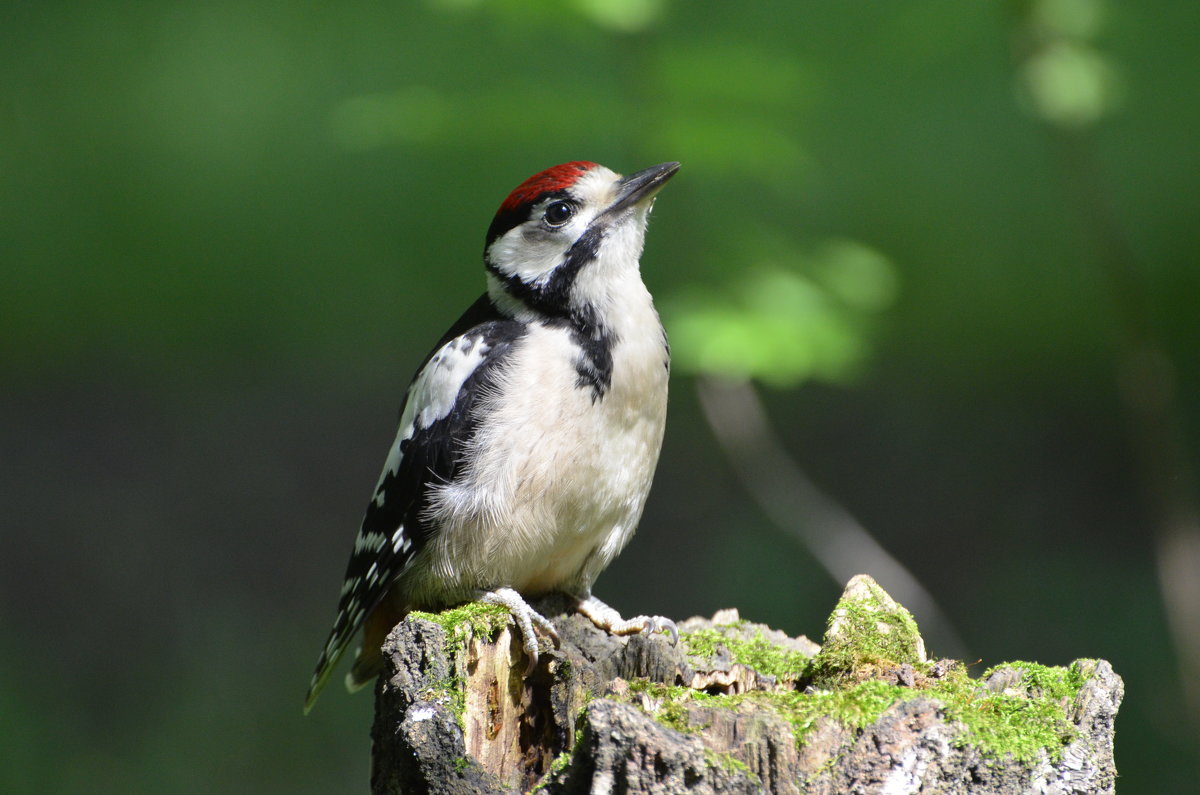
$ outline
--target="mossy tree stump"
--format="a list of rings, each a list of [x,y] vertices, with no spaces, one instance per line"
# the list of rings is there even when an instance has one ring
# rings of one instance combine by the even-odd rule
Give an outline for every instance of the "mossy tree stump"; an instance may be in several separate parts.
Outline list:
[[[495,607],[470,605],[437,615],[412,614],[391,633],[383,649],[389,666],[378,684],[371,783],[375,793],[677,793],[1025,793],[1111,793],[1114,786],[1113,721],[1123,693],[1122,682],[1106,661],[1080,660],[1063,669],[1021,662],[1001,665],[973,680],[955,660],[929,660],[914,620],[872,580],[861,575],[852,579],[833,613],[822,645],[741,620],[734,609],[680,623],[681,643],[673,648],[664,636],[617,638],[599,630],[555,598],[537,605],[556,624],[563,643],[544,652],[531,676],[507,615]]]

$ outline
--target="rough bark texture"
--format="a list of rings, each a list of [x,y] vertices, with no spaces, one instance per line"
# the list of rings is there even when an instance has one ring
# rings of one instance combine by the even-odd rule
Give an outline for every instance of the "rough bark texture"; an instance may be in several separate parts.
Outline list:
[[[679,793],[1113,793],[1113,721],[1123,693],[1122,681],[1105,661],[1079,660],[1068,670],[1021,664],[993,668],[984,679],[970,679],[957,662],[927,660],[911,617],[867,577],[852,580],[832,616],[823,649],[810,641],[739,620],[735,610],[681,623],[683,641],[674,648],[664,636],[615,638],[596,628],[557,599],[537,605],[557,626],[562,645],[544,650],[534,672],[525,677],[526,660],[508,622],[487,608],[469,608],[435,617],[410,616],[391,633],[383,649],[389,667],[378,684],[371,783],[374,793]]]

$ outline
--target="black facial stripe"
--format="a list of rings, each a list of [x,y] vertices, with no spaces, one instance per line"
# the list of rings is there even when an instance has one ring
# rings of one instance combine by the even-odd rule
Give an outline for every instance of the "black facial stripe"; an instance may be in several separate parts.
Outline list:
[[[520,280],[517,276],[504,273],[489,260],[485,259],[485,269],[502,283],[505,292],[517,299],[527,306],[534,308],[538,305],[538,291],[535,287]]]
[[[489,260],[485,259],[485,268],[504,284],[505,291],[529,307],[549,316],[564,316],[570,312],[570,291],[581,270],[597,258],[605,230],[603,226],[592,226],[586,230],[567,252],[562,263],[554,269],[545,283],[538,285],[526,283],[516,276],[504,273]]]
[[[548,280],[540,285],[529,284],[513,275],[506,274],[485,258],[485,266],[502,284],[506,292],[530,308],[544,315],[546,324],[568,327],[580,353],[576,366],[578,388],[591,388],[593,402],[602,399],[611,385],[613,366],[612,350],[617,341],[617,336],[603,325],[592,306],[572,307],[569,294],[580,272],[598,258],[606,227],[600,223],[588,228],[568,250],[562,263],[552,271]]]
[[[597,259],[605,230],[604,226],[592,225],[585,231],[566,253],[563,263],[553,270],[549,279],[542,289],[543,299],[549,306],[568,307],[570,291],[578,275],[584,267]]]

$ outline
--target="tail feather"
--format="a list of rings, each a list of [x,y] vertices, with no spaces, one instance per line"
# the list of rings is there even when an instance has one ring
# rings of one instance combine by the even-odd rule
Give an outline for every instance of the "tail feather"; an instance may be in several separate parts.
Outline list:
[[[371,682],[382,671],[382,656],[377,649],[373,654],[365,651],[365,647],[360,647],[354,663],[350,671],[345,676],[344,683],[348,692],[353,693],[357,692]]]
[[[347,691],[356,692],[366,685],[381,672],[383,665],[381,647],[388,634],[409,611],[393,607],[385,601],[373,609],[363,622],[363,642],[356,652],[355,663],[345,679]],[[304,714],[309,713],[347,648],[358,626],[338,622],[330,634],[326,646],[319,659],[305,699]]]
[[[304,715],[309,713],[338,663],[346,650],[350,636],[353,632],[348,633],[335,627],[334,631],[330,634],[325,648],[321,654],[311,679],[304,703]]]
[[[356,692],[369,683],[382,672],[383,664],[382,645],[391,631],[404,617],[408,611],[395,608],[385,602],[380,604],[367,618],[363,627],[363,642],[357,653],[353,667],[346,677],[345,684],[349,692]]]

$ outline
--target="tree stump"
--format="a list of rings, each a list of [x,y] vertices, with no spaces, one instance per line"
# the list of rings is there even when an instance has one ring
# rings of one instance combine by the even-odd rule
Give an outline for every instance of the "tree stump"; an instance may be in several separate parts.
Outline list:
[[[665,636],[612,637],[570,610],[568,601],[554,596],[535,605],[559,629],[561,647],[542,651],[537,668],[525,677],[526,658],[506,613],[489,605],[468,605],[437,615],[411,614],[391,634],[383,647],[388,668],[377,683],[371,782],[374,793],[887,793],[1110,793],[1114,791],[1113,724],[1124,684],[1105,660],[1079,660],[1064,669],[1020,662],[997,666],[975,679],[955,660],[929,660],[913,618],[868,577],[853,577],[831,616],[822,645],[739,619],[736,609],[680,623],[681,642],[673,647]]]

